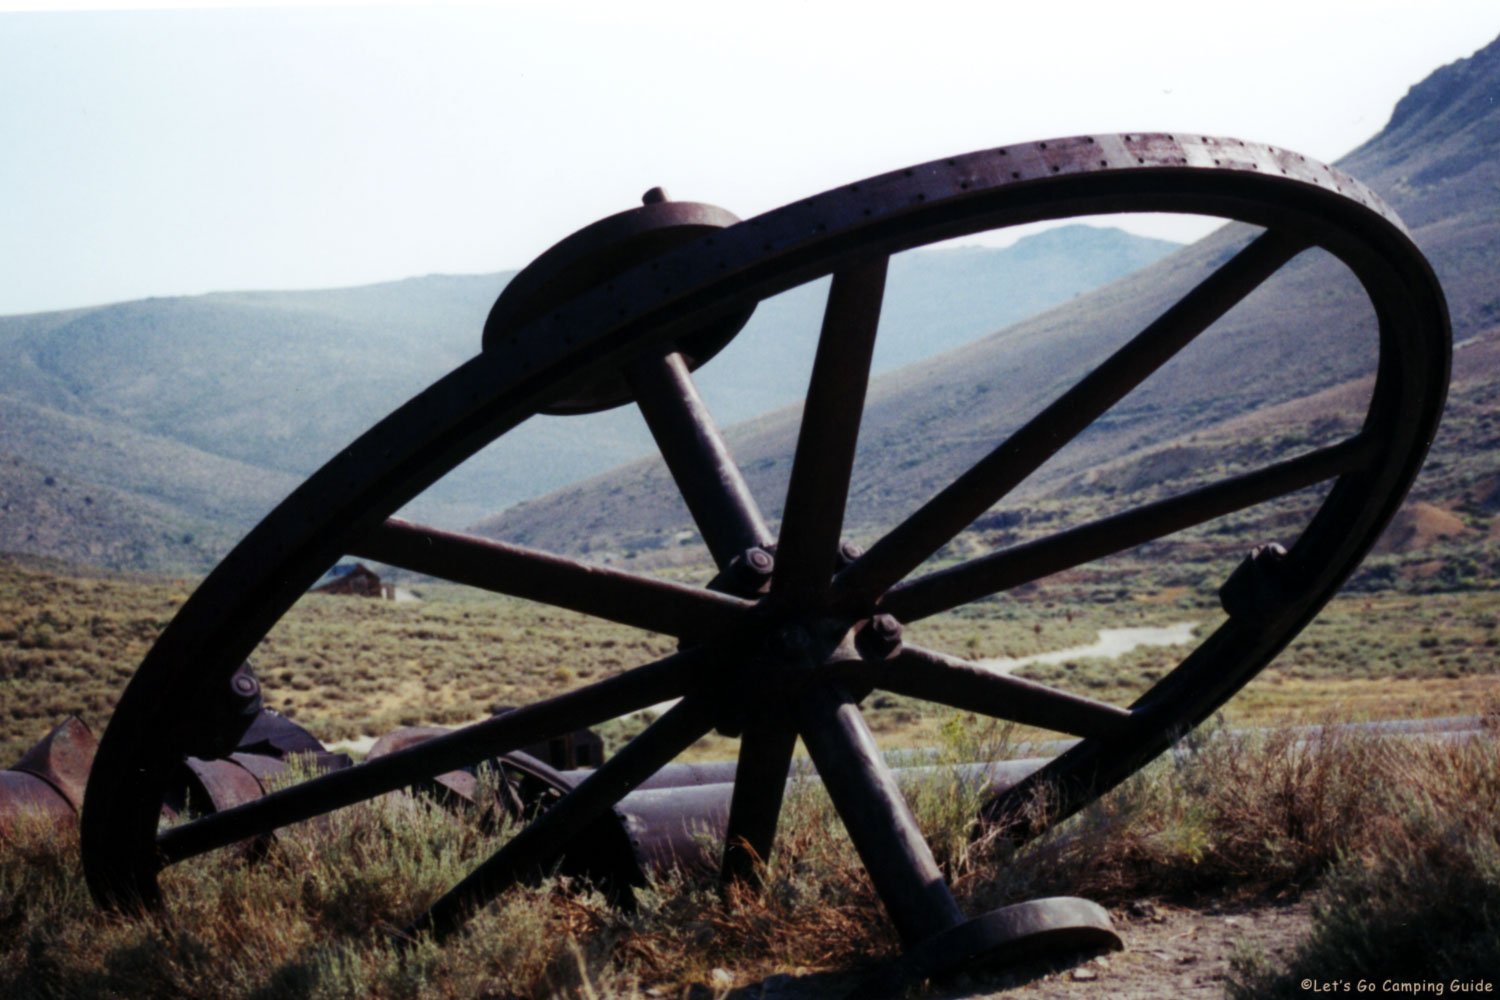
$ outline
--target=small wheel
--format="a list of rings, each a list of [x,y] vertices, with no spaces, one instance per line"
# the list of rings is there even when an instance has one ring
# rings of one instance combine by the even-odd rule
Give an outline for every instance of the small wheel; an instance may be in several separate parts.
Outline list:
[[[683,700],[539,816],[411,926],[447,934],[494,894],[550,862],[571,837],[711,729],[742,737],[722,868],[725,878],[747,877],[772,846],[795,737],[801,735],[898,931],[908,946],[936,940],[964,922],[859,710],[858,697],[876,688],[1078,736],[1082,742],[986,808],[988,817],[1021,825],[1022,805],[1044,788],[1052,797],[1051,821],[1076,810],[1149,760],[1244,685],[1316,614],[1369,548],[1407,491],[1435,430],[1448,379],[1449,329],[1440,288],[1395,216],[1357,181],[1289,152],[1235,140],[1144,135],[1078,137],[982,151],[864,180],[692,239],[487,329],[486,350],[404,405],[324,466],[250,533],[188,600],[129,683],[101,744],[82,818],[85,872],[96,899],[112,904],[155,904],[160,867],[560,734],[679,697]],[[1178,302],[861,555],[841,545],[844,511],[889,255],[1003,225],[1138,210],[1212,214],[1265,228]],[[681,651],[594,684],[158,834],[164,776],[208,739],[189,720],[214,716],[235,667],[327,566],[347,553],[679,637]],[[912,573],[1292,257],[1319,246],[1344,263],[1366,290],[1379,325],[1379,367],[1363,427],[1347,440],[926,575]],[[1320,506],[1285,551],[1268,547],[1229,577],[1222,592],[1229,620],[1131,706],[1114,705],[1000,674],[901,641],[903,625],[1320,483],[1327,488]],[[476,450],[538,411],[608,405],[635,398],[720,570],[707,587],[693,587],[391,519],[390,514]],[[680,346],[710,355],[764,297],[833,274],[780,529],[773,535],[694,388]]]

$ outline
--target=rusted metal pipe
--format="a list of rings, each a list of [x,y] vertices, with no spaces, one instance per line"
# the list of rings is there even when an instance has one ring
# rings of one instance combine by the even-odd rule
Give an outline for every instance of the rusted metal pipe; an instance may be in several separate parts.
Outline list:
[[[0,773],[0,834],[8,833],[23,814],[41,816],[63,825],[75,824],[82,805],[84,790],[98,743],[87,725],[76,716],[69,716],[32,747],[9,769]]]
[[[317,738],[291,720],[271,710],[262,708],[243,731],[233,752],[214,758],[187,757],[170,782],[163,808],[169,813],[198,817],[215,814],[262,798],[278,785],[294,762],[313,774],[344,769],[353,764],[348,754],[329,752]],[[264,834],[238,842],[241,849],[251,850],[264,845],[272,835]]]
[[[724,841],[739,769],[735,761],[667,764],[621,799],[607,814],[572,836],[558,869],[565,874],[588,878],[627,906],[631,888],[645,885],[651,873],[678,867],[711,872],[719,861],[713,853]],[[495,815],[495,806],[509,816],[531,816],[571,791],[596,772],[591,768],[557,769],[527,753],[512,752],[485,762],[497,776],[492,790],[502,801],[484,801],[475,768],[448,772],[412,787],[448,806],[471,808],[484,822]],[[1043,766],[1050,757],[951,765],[929,764],[890,768],[898,787],[907,793],[934,781],[957,784],[985,796],[999,794]],[[398,729],[378,740],[369,754],[370,759],[444,735],[451,730],[429,726]],[[805,783],[822,784],[809,759],[794,760],[783,790],[788,795]]]

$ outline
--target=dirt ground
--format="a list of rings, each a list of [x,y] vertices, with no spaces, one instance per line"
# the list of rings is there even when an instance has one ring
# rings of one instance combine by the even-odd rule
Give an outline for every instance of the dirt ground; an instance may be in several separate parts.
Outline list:
[[[1144,902],[1110,913],[1125,950],[1098,957],[1076,967],[1000,991],[982,988],[943,994],[944,998],[1002,996],[1042,1000],[1089,997],[1113,1000],[1141,1000],[1163,997],[1223,997],[1232,957],[1244,951],[1262,954],[1274,962],[1288,956],[1310,929],[1310,915],[1306,902],[1249,909],[1188,910]]]
[[[1257,952],[1274,961],[1288,955],[1310,928],[1310,916],[1306,902],[1245,908],[1186,909],[1143,900],[1110,912],[1114,926],[1125,948],[1058,971],[1033,970],[1024,976],[967,978],[919,995],[934,1000],[958,1000],[1002,997],[1020,1000],[1076,1000],[1148,1000],[1152,998],[1223,997],[1232,957],[1243,951]],[[855,979],[829,974],[802,976],[779,975],[729,993],[730,1000],[800,1000],[843,995],[857,984]]]

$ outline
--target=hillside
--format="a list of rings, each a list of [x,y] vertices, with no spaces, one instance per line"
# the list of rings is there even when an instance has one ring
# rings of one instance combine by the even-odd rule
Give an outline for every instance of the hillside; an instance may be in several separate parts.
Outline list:
[[[1320,252],[1303,255],[1231,312],[1042,469],[1014,498],[1018,505],[1087,492],[1102,476],[1110,486],[1160,484],[1162,452],[1175,448],[1200,471],[1237,464],[1237,454],[1269,444],[1237,433],[1235,422],[1270,407],[1293,419],[1295,436],[1303,443],[1336,433],[1361,380],[1372,372],[1373,318],[1352,277]],[[957,350],[875,380],[864,417],[849,514],[851,533],[864,538],[917,506],[1203,277],[1248,238],[1249,229],[1232,224],[1122,281]],[[1500,46],[1499,41],[1413,87],[1382,132],[1338,163],[1391,201],[1432,261],[1446,289],[1458,343],[1485,337],[1500,315],[1500,113]],[[546,547],[639,551],[662,546],[690,524],[659,463],[640,462],[485,521],[480,531]],[[1417,494],[1445,509],[1461,503],[1477,481],[1500,466],[1491,434],[1490,352],[1462,352],[1449,416]],[[729,439],[755,494],[773,517],[779,510],[800,414],[793,407],[730,431]]]
[[[959,347],[1141,269],[1178,249],[1178,244],[1136,236],[1119,229],[1072,224],[1022,238],[1009,248],[945,247],[900,254],[892,259],[872,371],[885,374]],[[801,401],[820,326],[828,284],[824,278],[762,302],[746,328],[714,361],[695,373],[695,380],[719,421],[728,426]],[[653,450],[647,442],[641,453]]]
[[[249,292],[148,300],[64,312],[0,318],[0,462],[10,463],[0,496],[0,549],[136,569],[206,567],[301,479],[383,415],[477,351],[484,317],[509,274],[468,277],[434,276],[352,289],[298,292]],[[903,288],[890,315],[878,365],[887,370],[931,355],[1068,299],[1158,259],[1177,245],[1098,228],[1076,226],[1028,237],[1009,248],[953,248],[908,255],[894,268],[893,288]],[[536,418],[480,454],[414,504],[413,515],[452,528],[650,451],[649,435],[632,407],[585,418]],[[746,331],[703,376],[703,389],[727,420],[744,420],[796,399],[796,381],[778,378],[799,352],[807,365],[822,309],[822,289],[806,286],[764,304]],[[89,505],[57,503],[48,476],[95,498]],[[773,350],[770,328],[799,331]]]
[[[240,535],[302,477],[391,406],[426,385],[432,371],[446,369],[472,353],[461,331],[474,328],[503,279],[491,278],[427,278],[360,289],[288,293],[236,293],[139,301],[90,309],[0,319],[0,404],[28,415],[24,424],[7,426],[0,447],[55,474],[182,507],[186,516],[214,524],[230,539]],[[192,497],[183,496],[182,477],[204,469],[206,459],[234,467],[203,474]]]
[[[296,484],[296,477],[230,459],[101,420],[93,420],[0,396],[0,551],[46,555],[81,564],[136,570],[188,570],[215,559],[239,535],[239,525],[248,524]]]

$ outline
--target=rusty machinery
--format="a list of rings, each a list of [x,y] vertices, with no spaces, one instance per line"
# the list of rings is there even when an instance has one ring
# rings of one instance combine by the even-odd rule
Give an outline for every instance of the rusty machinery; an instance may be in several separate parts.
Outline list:
[[[346,754],[329,752],[315,737],[282,715],[257,707],[236,744],[218,748],[212,757],[184,756],[163,787],[162,808],[165,816],[202,815],[233,807],[264,795],[287,771],[293,757],[300,758],[302,770],[318,772],[350,766],[352,762]],[[56,824],[69,825],[77,821],[98,744],[85,722],[71,715],[25,752],[18,762],[0,773],[0,836],[8,832],[19,818],[30,813]]]
[[[55,727],[8,769],[0,772],[0,834],[7,832],[20,817],[28,813],[40,815],[50,822],[69,824],[75,821],[82,804],[91,765],[97,749],[97,742],[87,725],[76,716],[70,716]]]
[[[1445,396],[1451,343],[1445,305],[1433,273],[1390,208],[1353,178],[1291,152],[1239,140],[1158,134],[1080,136],[990,149],[875,176],[741,222],[727,210],[648,193],[643,205],[589,225],[543,254],[505,288],[485,325],[482,351],[373,427],[288,496],[201,584],[139,667],[102,739],[82,818],[83,859],[90,890],[107,905],[157,905],[161,867],[571,731],[677,698],[680,702],[552,804],[409,926],[412,934],[450,935],[475,908],[556,859],[563,845],[711,730],[740,738],[720,868],[724,879],[753,878],[755,860],[771,853],[795,738],[801,736],[906,949],[905,970],[923,976],[1045,944],[1096,945],[1113,940],[1104,911],[1078,900],[1037,901],[967,918],[954,900],[862,715],[859,700],[875,688],[1082,738],[1076,746],[990,797],[983,816],[1021,836],[1037,831],[1024,805],[1045,793],[1048,823],[1070,815],[1144,765],[1233,695],[1315,615],[1368,550],[1405,495],[1433,436]],[[844,512],[888,261],[896,252],[1016,224],[1111,212],[1197,213],[1249,223],[1264,230],[945,488],[861,552],[842,541]],[[583,687],[167,830],[157,829],[166,779],[186,756],[213,756],[214,734],[182,721],[221,717],[234,670],[320,573],[348,554],[678,637],[680,651]],[[1355,275],[1378,320],[1379,363],[1361,428],[1344,440],[929,573],[913,572],[1291,259],[1311,248],[1323,248]],[[1116,705],[981,669],[960,659],[901,641],[903,625],[1315,485],[1324,490],[1314,514],[1246,559],[1219,588],[1227,619],[1131,705]],[[639,406],[719,571],[701,588],[394,519],[392,513],[474,452],[534,414],[589,412],[631,402]],[[832,275],[779,532],[771,531],[689,376],[734,337],[763,298]]]

